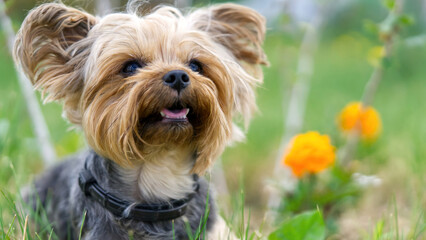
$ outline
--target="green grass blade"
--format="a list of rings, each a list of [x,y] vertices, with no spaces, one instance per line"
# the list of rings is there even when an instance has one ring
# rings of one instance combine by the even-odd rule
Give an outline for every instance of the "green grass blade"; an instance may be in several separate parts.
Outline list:
[[[82,232],[86,216],[87,212],[88,211],[84,211],[84,213],[81,225],[79,234],[79,238],[77,239],[81,240],[82,234]]]
[[[49,235],[49,239],[47,240],[51,240],[53,233],[53,228],[52,228]]]
[[[250,221],[251,213],[250,208],[249,210],[247,222],[246,231],[244,238],[244,239],[248,240],[249,239],[248,237],[250,225]]]
[[[6,235],[7,236],[9,237],[10,232],[14,224],[16,218],[16,214],[15,214],[10,225]]]
[[[36,237],[40,240],[42,240],[38,233],[36,231],[35,233]]]
[[[175,240],[176,239],[175,234],[175,222],[173,218],[172,223],[172,232],[173,240]]]
[[[395,230],[396,232],[396,240],[399,240],[399,234],[398,217],[398,212],[397,208],[396,199],[394,195],[393,197],[394,213]]]

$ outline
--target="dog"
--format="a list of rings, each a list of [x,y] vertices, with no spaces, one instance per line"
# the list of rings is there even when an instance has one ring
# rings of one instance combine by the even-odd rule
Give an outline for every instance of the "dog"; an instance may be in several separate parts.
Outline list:
[[[37,203],[42,205],[58,239],[172,239],[189,239],[188,234],[198,234],[195,238],[224,239],[229,238],[229,230],[217,214],[208,182],[202,177],[228,144],[243,138],[243,132],[238,125],[246,128],[256,108],[255,90],[263,81],[261,65],[268,65],[262,46],[266,29],[264,17],[252,9],[234,4],[220,4],[198,9],[185,14],[171,6],[160,6],[147,13],[137,1],[129,2],[126,13],[114,13],[101,17],[58,3],[45,3],[30,11],[17,34],[14,50],[14,59],[46,101],[60,101],[63,105],[63,113],[67,120],[82,130],[90,149],[70,157],[49,170],[35,180],[33,189],[23,198],[35,211]]]

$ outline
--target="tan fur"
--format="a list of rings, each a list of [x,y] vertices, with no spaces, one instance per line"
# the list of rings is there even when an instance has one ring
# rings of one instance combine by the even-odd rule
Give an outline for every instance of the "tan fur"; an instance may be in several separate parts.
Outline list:
[[[137,12],[111,14],[99,19],[85,12],[56,3],[49,3],[40,6],[29,13],[18,34],[15,49],[15,57],[36,88],[47,94],[46,100],[63,100],[65,116],[73,123],[82,128],[90,146],[98,153],[133,171],[141,166],[153,166],[152,172],[137,173],[145,180],[152,177],[155,182],[154,172],[166,171],[171,179],[188,172],[186,164],[179,172],[172,172],[175,162],[190,162],[191,172],[203,174],[223,151],[225,146],[239,131],[232,121],[240,115],[247,125],[256,108],[254,88],[263,82],[259,64],[268,64],[261,47],[265,31],[265,21],[263,17],[251,9],[233,4],[216,5],[184,15],[173,7],[162,7],[145,16],[138,16]],[[183,105],[191,107],[190,124],[169,126],[151,119],[163,109],[172,106],[178,99]],[[191,84],[180,94],[162,83],[162,76],[172,70],[183,70],[189,75]],[[145,64],[134,76],[126,77],[119,73],[124,64],[132,59]],[[195,152],[196,163],[191,163],[191,158],[182,153],[182,160],[171,156],[171,149],[187,149],[182,152]],[[190,70],[187,63],[196,58],[204,66],[202,74]],[[142,195],[149,196],[153,190],[168,191],[167,187],[155,185]]]
[[[123,178],[123,182],[134,183],[138,186],[133,192],[129,191],[133,198],[138,199],[142,202],[168,201],[170,199],[183,199],[188,193],[193,191],[193,179],[190,173],[192,166],[190,161],[191,155],[190,149],[184,148],[183,149],[166,151],[157,155],[155,159],[151,159],[131,169],[122,169],[120,174]]]
[[[15,60],[19,62],[25,72],[36,88],[49,95],[46,100],[56,100],[63,99],[64,103],[64,110],[68,119],[73,123],[80,124],[80,115],[78,105],[84,80],[82,75],[83,61],[87,57],[91,50],[91,40],[86,38],[92,26],[96,23],[96,19],[91,15],[78,10],[58,4],[44,4],[31,11],[25,19],[16,37],[14,56]]]

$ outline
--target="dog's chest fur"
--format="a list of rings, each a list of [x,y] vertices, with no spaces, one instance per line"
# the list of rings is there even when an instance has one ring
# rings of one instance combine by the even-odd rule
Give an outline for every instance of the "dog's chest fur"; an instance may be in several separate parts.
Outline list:
[[[133,187],[134,191],[129,190],[130,186],[128,181],[123,179],[123,172],[112,162],[101,157],[92,151],[74,156],[47,172],[35,182],[35,188],[42,205],[46,208],[48,218],[53,224],[54,230],[60,239],[78,239],[79,232],[85,211],[87,211],[82,232],[82,239],[171,239],[188,239],[187,224],[195,234],[206,210],[206,200],[211,199],[207,182],[203,179],[199,180],[200,187],[194,198],[190,201],[185,215],[172,221],[146,222],[119,219],[89,197],[85,196],[78,185],[78,174],[84,166],[86,160],[87,167],[103,188],[112,194],[129,201],[135,202],[135,198],[141,201],[141,197],[145,195],[141,189],[143,185],[143,174],[138,174],[136,181],[140,184]],[[207,219],[207,231],[212,227],[215,221],[215,214],[213,202],[209,200],[209,215]],[[36,196],[34,192],[25,199],[35,207]],[[160,185],[162,179],[155,179]],[[166,173],[163,178],[168,177]],[[130,191],[130,194],[123,194]],[[191,182],[188,187],[191,188]]]
[[[192,153],[189,148],[181,148],[178,150],[168,150],[151,155],[150,159],[139,165],[132,168],[126,169],[119,167],[115,164],[110,164],[110,171],[114,172],[116,179],[104,179],[111,184],[111,188],[118,190],[117,194],[125,198],[129,198],[129,201],[136,199],[137,201],[150,203],[151,202],[166,201],[169,199],[180,199],[185,197],[192,189],[193,179],[190,173],[193,164]]]

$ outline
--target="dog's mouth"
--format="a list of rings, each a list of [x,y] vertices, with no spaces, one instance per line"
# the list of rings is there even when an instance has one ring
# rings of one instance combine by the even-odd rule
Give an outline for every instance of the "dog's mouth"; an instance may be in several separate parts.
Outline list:
[[[138,134],[141,139],[141,143],[158,144],[170,143],[179,144],[189,143],[195,134],[196,131],[199,131],[201,124],[200,118],[197,114],[197,110],[196,105],[191,105],[183,101],[177,100],[169,102],[159,106],[155,106],[151,111],[150,114],[143,118],[140,118],[137,128]]]
[[[161,109],[160,114],[162,118],[162,122],[187,122],[188,120],[187,116],[190,110],[189,108],[184,108],[180,106],[176,107],[168,108]]]
[[[167,105],[160,108],[148,116],[139,120],[139,130],[141,134],[145,133],[150,129],[156,129],[156,134],[163,132],[169,132],[171,131],[177,134],[179,132],[185,132],[194,127],[198,126],[199,122],[196,117],[195,112],[193,108],[187,104],[178,101],[168,106]]]
[[[185,124],[190,123],[191,116],[193,113],[193,109],[188,105],[180,101],[176,101],[173,105],[166,106],[161,109],[159,113],[156,114],[157,118],[158,116],[157,121],[158,121],[162,123],[168,123]]]

